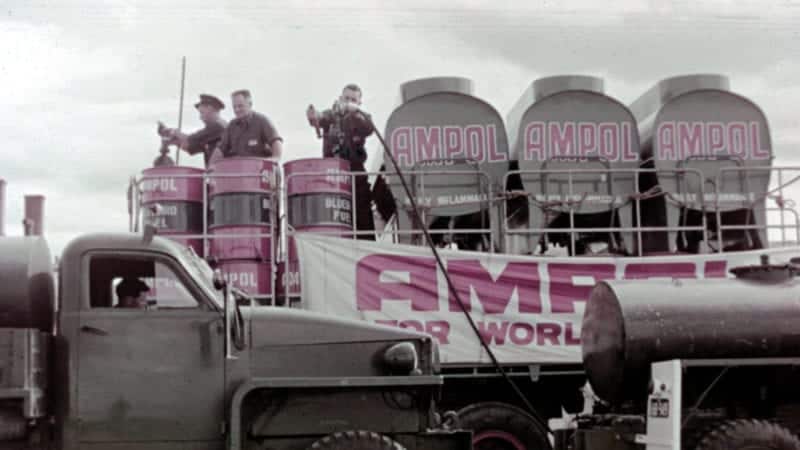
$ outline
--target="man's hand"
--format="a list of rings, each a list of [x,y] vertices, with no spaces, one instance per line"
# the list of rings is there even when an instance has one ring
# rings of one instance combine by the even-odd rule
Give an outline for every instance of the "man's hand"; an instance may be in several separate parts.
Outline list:
[[[308,121],[311,126],[318,127],[319,125],[319,117],[313,105],[309,105],[306,112]]]
[[[319,120],[320,116],[316,111],[313,105],[309,105],[306,112],[309,123],[312,127],[314,127],[318,138],[322,138],[322,133],[321,133]]]

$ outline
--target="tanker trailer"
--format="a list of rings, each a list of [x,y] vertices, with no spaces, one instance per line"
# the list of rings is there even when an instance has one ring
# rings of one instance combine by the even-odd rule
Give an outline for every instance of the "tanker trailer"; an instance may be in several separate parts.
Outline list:
[[[469,79],[443,77],[419,79],[401,85],[401,105],[394,110],[387,121],[385,135],[389,149],[403,172],[408,178],[412,194],[421,210],[425,226],[431,230],[437,244],[455,243],[460,248],[475,250],[488,250],[497,240],[498,233],[495,219],[498,213],[494,197],[505,189],[501,183],[509,162],[507,138],[502,118],[492,106],[473,95],[473,85]],[[422,243],[420,229],[410,210],[410,203],[391,162],[383,160],[373,163],[385,167],[385,180],[395,201],[396,216],[400,243]],[[385,210],[384,201],[377,200],[379,211]],[[375,187],[379,190],[383,189],[379,179]]]
[[[512,253],[534,253],[538,246],[543,254],[550,243],[566,248],[571,255],[586,255],[594,253],[625,255],[632,251],[632,235],[621,230],[631,228],[631,196],[636,190],[634,177],[638,159],[639,142],[633,115],[623,104],[604,94],[603,79],[587,76],[554,76],[535,80],[517,102],[508,117],[513,162],[518,165],[519,170],[509,172],[509,185],[518,183],[526,201],[509,201],[504,230],[505,240],[515,239],[517,246]]]
[[[594,413],[587,410],[572,423],[572,430],[559,430],[557,449],[588,449],[799,449],[800,443],[795,434],[800,430],[800,387],[794,382],[800,369],[800,283],[795,277],[798,268],[790,264],[770,265],[765,255],[761,265],[733,268],[736,278],[696,280],[605,281],[596,285],[585,310],[582,331],[583,360],[592,396],[598,396]]]
[[[651,170],[640,174],[639,188],[642,193],[655,191],[660,194],[642,200],[641,222],[643,226],[664,229],[643,233],[643,241],[639,251],[644,254],[681,252],[692,253],[755,249],[764,248],[767,244],[766,221],[766,203],[772,158],[771,140],[766,116],[756,104],[730,90],[728,78],[720,75],[686,75],[666,79],[659,82],[630,105],[639,125],[642,167]]]

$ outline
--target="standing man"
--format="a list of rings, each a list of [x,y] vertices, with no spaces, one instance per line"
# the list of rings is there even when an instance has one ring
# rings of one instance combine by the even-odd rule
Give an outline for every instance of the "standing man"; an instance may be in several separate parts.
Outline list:
[[[245,156],[265,157],[278,160],[282,153],[282,144],[283,140],[277,131],[273,123],[264,115],[252,110],[252,96],[248,90],[239,90],[232,93],[231,98],[236,118],[231,121],[224,133],[219,147],[224,157]]]
[[[186,134],[174,129],[169,130],[169,135],[171,139],[171,143],[175,143],[192,155],[202,152],[204,156],[204,160],[206,167],[208,167],[212,154],[220,142],[227,124],[220,116],[220,111],[225,108],[224,103],[214,96],[207,94],[200,94],[200,101],[195,106],[199,113],[200,119],[204,123],[205,127],[191,134]]]
[[[373,126],[371,117],[360,109],[362,94],[360,87],[355,84],[349,84],[344,87],[338,100],[334,104],[332,108],[319,113],[311,104],[307,111],[307,117],[309,124],[317,129],[318,135],[321,129],[323,140],[323,157],[337,157],[350,161],[350,172],[364,172],[367,155],[365,148],[365,139],[373,133]],[[369,183],[366,175],[357,175],[355,181],[356,227],[358,231],[369,231],[373,232],[357,236],[360,239],[374,240],[374,220],[371,207],[371,200]]]

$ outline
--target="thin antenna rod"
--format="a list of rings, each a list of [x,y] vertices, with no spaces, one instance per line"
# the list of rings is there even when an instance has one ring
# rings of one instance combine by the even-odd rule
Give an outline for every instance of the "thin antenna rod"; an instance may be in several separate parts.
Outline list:
[[[182,120],[184,105],[184,92],[185,82],[186,60],[186,56],[182,57],[181,76],[180,99],[179,104],[178,127],[178,131],[182,131]],[[180,156],[181,152],[180,150],[180,146],[177,146],[176,155],[176,164],[179,164]]]

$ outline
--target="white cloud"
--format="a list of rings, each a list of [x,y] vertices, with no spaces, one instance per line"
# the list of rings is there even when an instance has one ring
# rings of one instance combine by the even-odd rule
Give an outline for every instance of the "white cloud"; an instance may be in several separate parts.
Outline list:
[[[110,49],[99,46],[89,46],[71,36],[61,27],[54,25],[38,25],[14,22],[0,22],[0,62],[0,85],[11,88],[4,90],[3,102],[7,107],[17,105],[28,105],[45,100],[54,91],[77,81],[96,79],[122,70],[125,62]]]
[[[273,118],[285,138],[289,158],[319,155],[321,146],[302,115],[308,103],[328,107],[344,83],[355,81],[364,87],[366,105],[381,128],[396,102],[400,83],[419,77],[443,75],[467,76],[475,81],[476,91],[504,116],[528,84],[539,76],[575,72],[604,76],[608,93],[628,103],[660,78],[684,72],[718,71],[730,74],[733,88],[762,105],[771,121],[774,141],[782,154],[789,155],[789,146],[800,145],[799,126],[793,110],[800,101],[798,53],[800,45],[793,31],[799,12],[785,3],[748,0],[692,1],[620,0],[612,3],[592,1],[440,0],[375,1],[341,0],[240,1],[66,0],[56,3],[43,0],[10,0],[6,17],[0,21],[0,86],[5,87],[0,109],[0,132],[4,137],[2,177],[9,179],[9,225],[21,221],[22,193],[46,193],[49,233],[57,250],[73,234],[91,230],[126,230],[125,191],[128,176],[149,165],[156,154],[155,120],[177,121],[180,56],[188,56],[184,127],[191,130],[200,126],[192,105],[201,91],[225,98],[230,91],[247,86],[254,92],[256,108]],[[198,166],[203,160],[183,156],[182,162]]]

